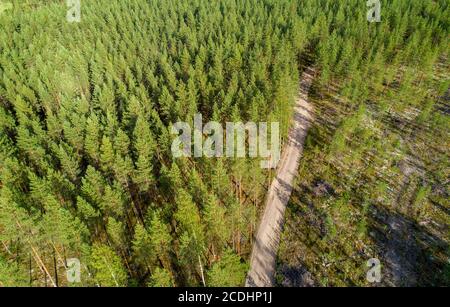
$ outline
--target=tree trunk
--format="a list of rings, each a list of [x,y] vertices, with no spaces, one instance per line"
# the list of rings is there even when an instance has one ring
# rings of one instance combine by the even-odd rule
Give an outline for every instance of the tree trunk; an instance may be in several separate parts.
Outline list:
[[[199,264],[200,268],[201,275],[203,286],[206,287],[206,286],[203,270],[203,266],[202,264],[200,255],[198,255]]]
[[[47,278],[48,277],[53,286],[56,287],[56,285],[54,281],[44,263],[40,257],[36,250],[29,239],[28,238],[28,242],[33,253],[33,257],[41,269],[41,270],[45,272],[44,274],[46,277]],[[16,224],[18,225],[21,230],[23,230],[23,229],[20,223],[16,220]]]
[[[58,274],[57,265],[55,249],[53,251],[53,261],[54,269],[54,273],[56,285],[57,288],[59,285],[58,278]]]

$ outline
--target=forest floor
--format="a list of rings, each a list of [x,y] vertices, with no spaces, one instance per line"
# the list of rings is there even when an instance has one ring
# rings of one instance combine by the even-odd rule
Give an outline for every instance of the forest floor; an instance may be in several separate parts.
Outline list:
[[[293,186],[293,182],[298,172],[299,160],[303,151],[303,144],[312,121],[313,117],[313,107],[308,101],[308,95],[313,79],[315,71],[312,67],[308,67],[303,74],[301,78],[299,97],[297,99],[294,108],[293,123],[289,133],[288,142],[285,148],[280,161],[276,176],[269,189],[265,209],[263,215],[254,243],[251,258],[249,271],[246,282],[246,287],[253,286],[259,287],[272,286],[275,284],[274,278],[275,274],[276,258],[281,234],[284,222],[284,212],[289,201]]]
[[[370,98],[363,103],[347,100],[342,93],[343,84],[333,83],[325,88],[318,82],[313,83],[308,99],[314,106],[314,120],[308,132],[300,162],[299,171],[285,214],[284,228],[278,252],[276,275],[276,285],[281,287],[348,286],[368,287],[417,286],[440,286],[449,284],[450,279],[448,226],[450,222],[448,188],[448,128],[448,117],[450,90],[445,90],[448,86],[448,69],[437,65],[431,77],[424,79],[421,87],[416,86],[404,93],[395,85],[371,90]],[[381,282],[372,282],[367,279],[368,267],[367,260],[377,258],[381,265]],[[417,96],[426,102],[413,102],[412,96]],[[428,100],[429,107],[424,107]]]

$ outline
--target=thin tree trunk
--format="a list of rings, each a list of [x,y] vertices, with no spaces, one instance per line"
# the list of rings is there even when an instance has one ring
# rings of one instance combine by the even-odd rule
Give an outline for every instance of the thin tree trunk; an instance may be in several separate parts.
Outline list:
[[[13,255],[12,253],[9,249],[7,245],[2,241],[2,243],[5,249],[8,254]]]
[[[133,274],[133,272],[130,267],[129,263],[127,259],[127,256],[124,250],[125,249],[120,248],[120,251],[125,262],[125,264],[130,274]]]
[[[30,287],[32,287],[32,280],[33,282],[32,277],[32,257],[30,252],[29,259],[29,271],[30,283]]]
[[[33,257],[38,264],[41,269],[41,270],[45,271],[45,274],[49,279],[54,287],[56,287],[56,285],[54,281],[44,263],[40,257],[36,250],[29,239],[28,238],[28,242],[33,253]],[[23,229],[20,223],[16,220],[16,224],[18,225],[21,230],[23,230]]]
[[[54,248],[53,255],[54,273],[55,275],[56,287],[58,287],[59,286],[58,277],[57,263],[55,250]]]
[[[56,247],[52,241],[51,244],[54,250],[54,254],[55,252],[58,259],[63,265],[66,270],[67,268],[67,266],[65,258],[65,255],[63,260],[63,258],[59,252],[58,251]],[[64,251],[66,250],[63,247]]]
[[[200,255],[198,255],[199,264],[201,273],[202,282],[204,287],[206,287],[206,286],[203,270],[203,266],[202,264]]]
[[[104,261],[106,265],[109,269],[112,277],[117,287],[121,286],[118,283],[114,273],[110,268],[110,265],[109,267],[108,263],[104,257],[101,258],[104,260]]]

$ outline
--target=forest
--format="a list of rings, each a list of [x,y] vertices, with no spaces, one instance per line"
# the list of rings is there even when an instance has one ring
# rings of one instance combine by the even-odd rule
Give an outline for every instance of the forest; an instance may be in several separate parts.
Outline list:
[[[177,121],[191,122],[198,112],[207,122],[280,122],[281,144],[286,142],[302,70],[313,65],[317,71],[310,97],[316,110],[315,121],[308,136],[293,195],[289,205],[278,260],[277,280],[280,286],[367,286],[365,261],[374,257],[386,264],[384,285],[450,285],[449,120],[449,51],[450,3],[446,0],[382,0],[381,22],[368,22],[366,0],[81,0],[81,22],[67,22],[67,5],[65,0],[0,0],[0,286],[40,287],[79,286],[105,287],[244,286],[255,232],[274,171],[260,168],[260,158],[173,158],[170,128]],[[81,281],[67,282],[68,258],[81,261]],[[406,263],[401,273],[395,270],[397,262]]]

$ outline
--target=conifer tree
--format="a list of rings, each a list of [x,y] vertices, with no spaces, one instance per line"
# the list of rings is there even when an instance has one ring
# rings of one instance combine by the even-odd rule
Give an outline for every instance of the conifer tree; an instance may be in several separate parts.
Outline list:
[[[172,287],[175,285],[173,277],[169,271],[165,269],[157,268],[152,275],[150,280],[148,284],[151,287]]]
[[[148,123],[143,116],[139,116],[136,122],[136,125],[134,131],[134,146],[137,158],[136,164],[136,170],[134,174],[134,182],[139,185],[141,191],[147,191],[150,187],[150,185],[154,182],[153,167],[153,162],[155,151],[155,147],[156,145]]]
[[[103,287],[119,287],[127,285],[127,275],[120,258],[112,249],[105,245],[95,244],[92,249],[92,253],[90,257],[90,261],[89,264],[92,269],[94,279],[96,283]]]
[[[222,257],[218,262],[214,263],[212,267],[208,272],[208,285],[214,287],[227,287],[242,286],[245,280],[247,269],[247,265],[241,262],[241,260],[233,251],[228,249],[224,253]]]

